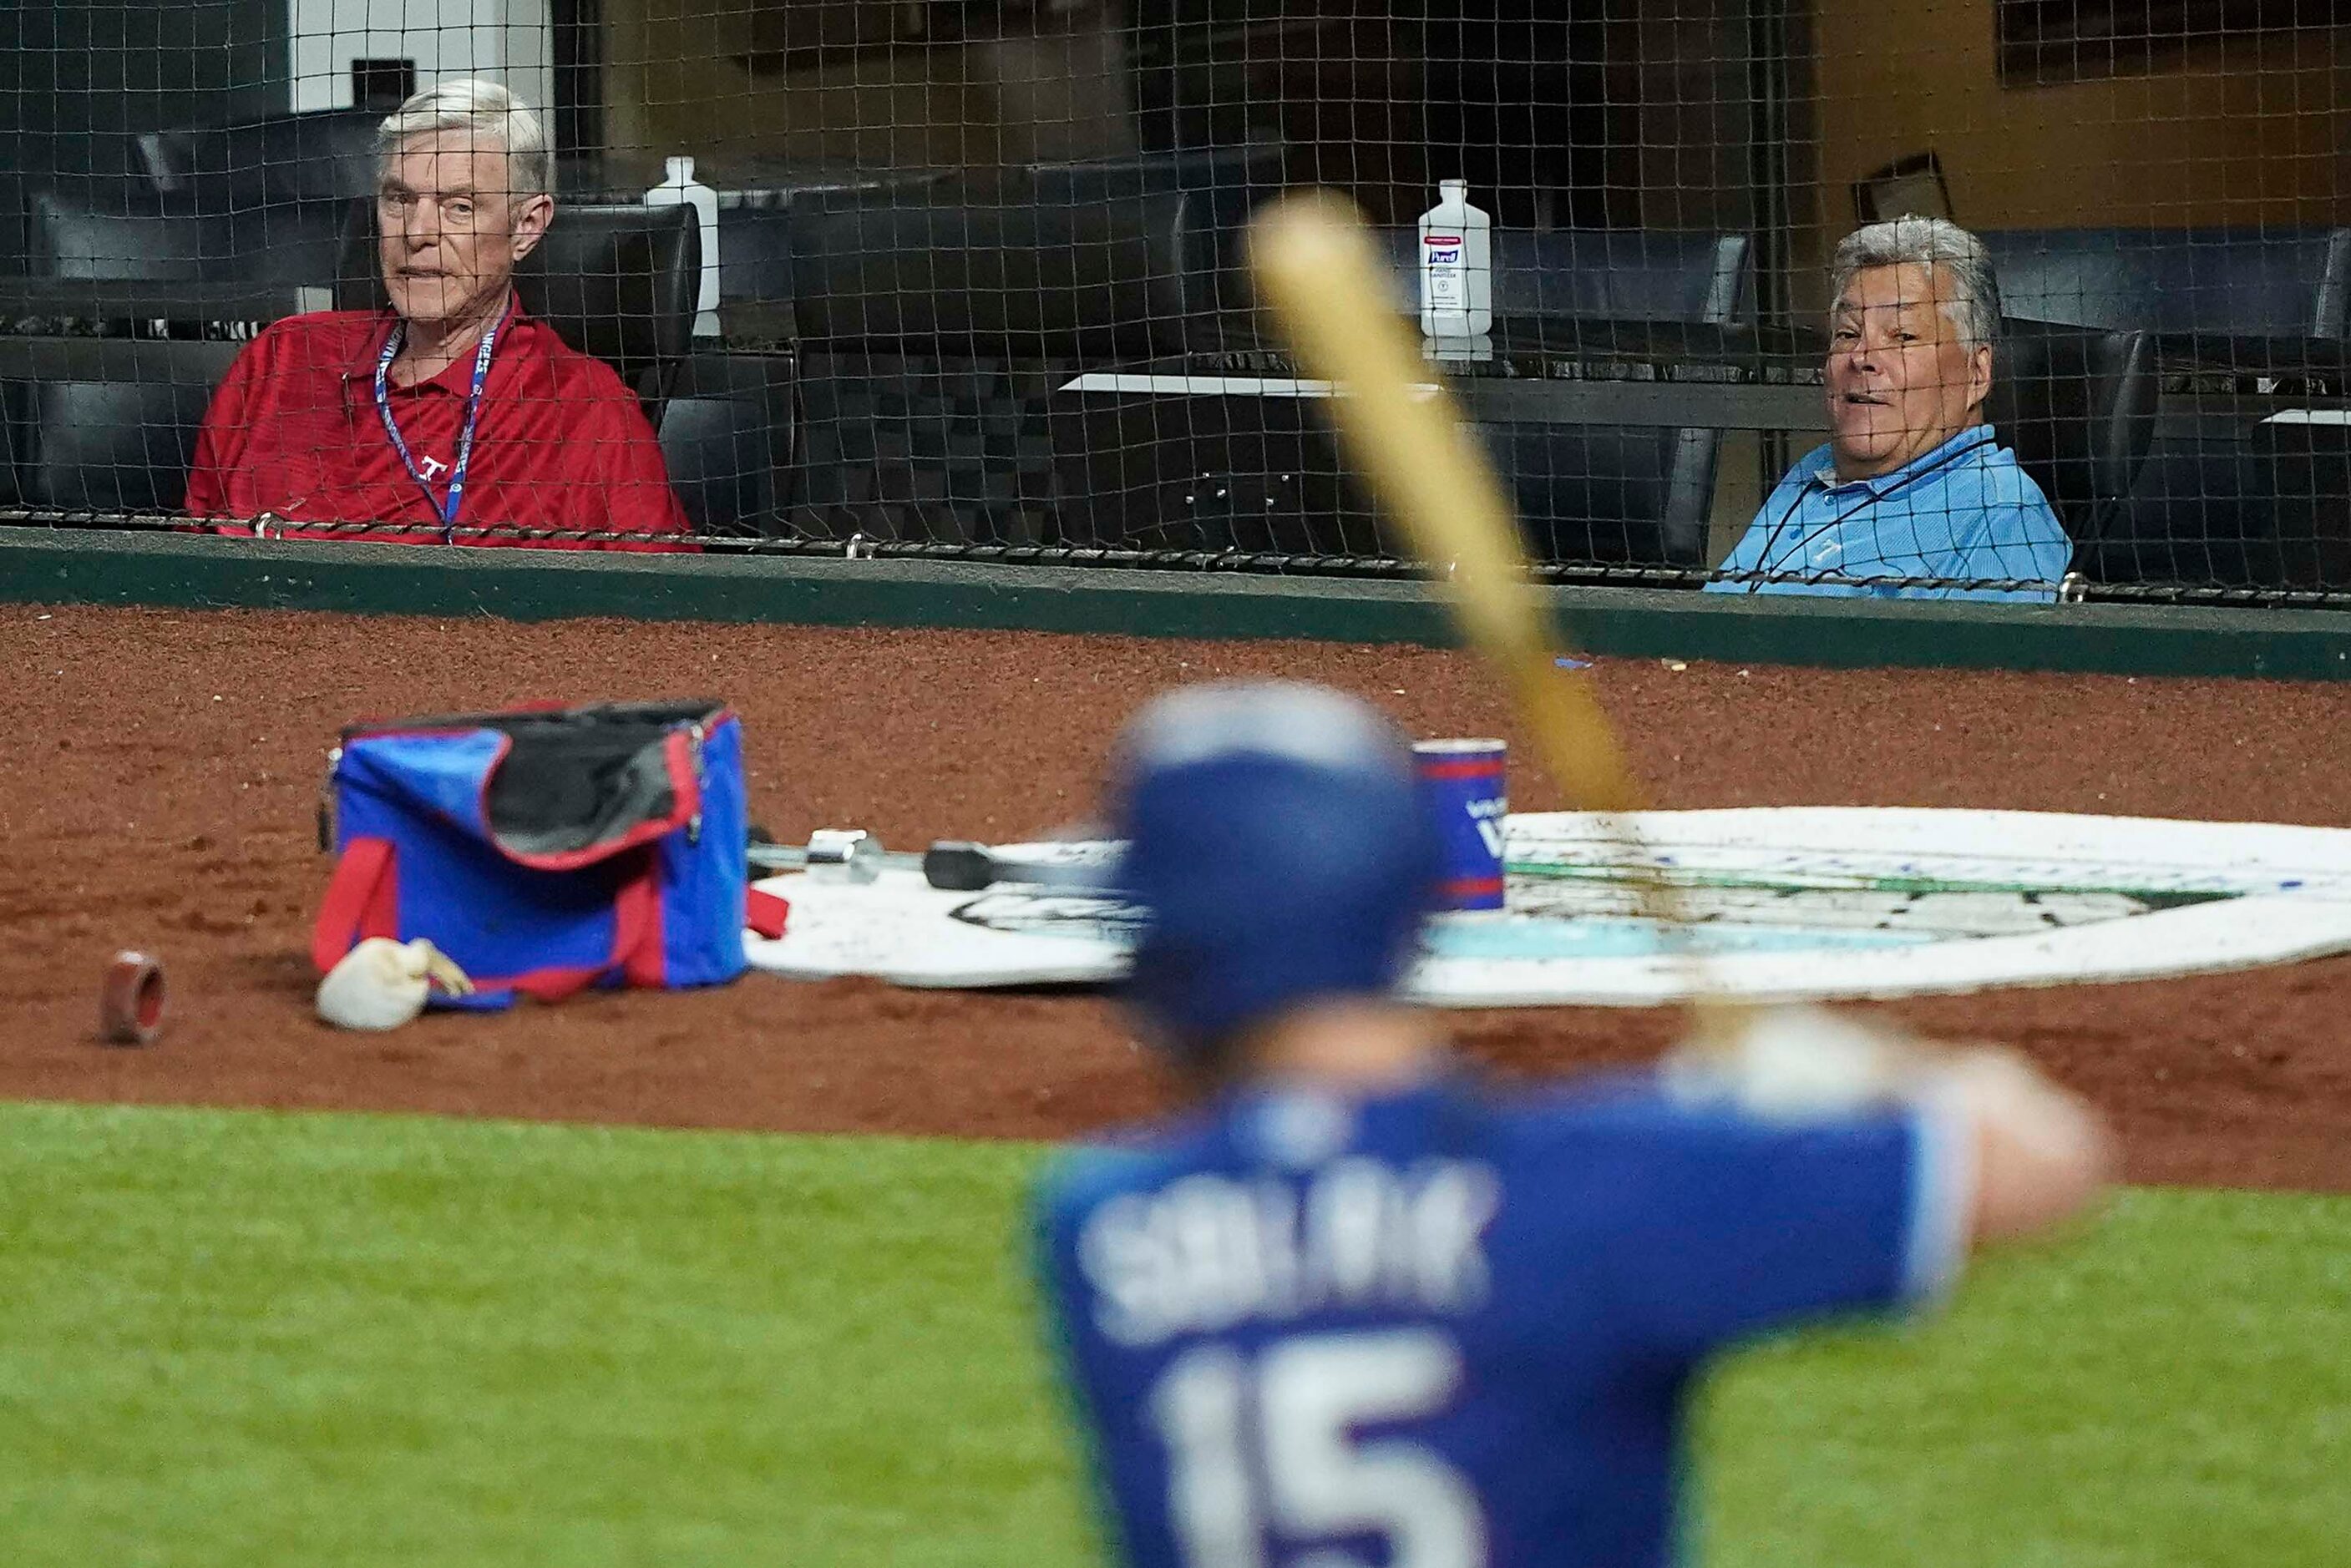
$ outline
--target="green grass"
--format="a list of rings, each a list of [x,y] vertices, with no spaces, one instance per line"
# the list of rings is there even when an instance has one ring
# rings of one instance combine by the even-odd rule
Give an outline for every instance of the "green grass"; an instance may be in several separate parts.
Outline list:
[[[674,1133],[377,1117],[0,1106],[0,1561],[16,1565],[708,1565],[998,1564],[1070,1568],[1091,1558],[1075,1480],[1021,1301],[1009,1217],[1037,1151],[1017,1146]],[[1906,1563],[2003,1568],[2342,1563],[2351,1526],[2351,1199],[2135,1191],[2088,1241],[1990,1271],[1949,1319],[1924,1329],[1846,1334],[1743,1357],[1707,1399],[1706,1560],[1723,1568]]]

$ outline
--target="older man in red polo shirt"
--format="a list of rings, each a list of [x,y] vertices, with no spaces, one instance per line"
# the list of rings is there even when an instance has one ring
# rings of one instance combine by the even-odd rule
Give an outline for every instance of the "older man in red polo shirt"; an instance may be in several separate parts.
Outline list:
[[[539,243],[554,215],[551,160],[538,118],[502,86],[468,79],[413,96],[379,131],[381,260],[392,312],[329,311],[277,321],[242,353],[211,401],[196,447],[184,510],[227,533],[308,534],[299,524],[360,521],[392,525],[358,538],[652,550],[690,547],[660,537],[594,543],[460,534],[484,526],[679,535],[690,527],[670,488],[657,441],[631,391],[610,367],[565,345],[550,327],[526,315],[511,283],[516,265]]]

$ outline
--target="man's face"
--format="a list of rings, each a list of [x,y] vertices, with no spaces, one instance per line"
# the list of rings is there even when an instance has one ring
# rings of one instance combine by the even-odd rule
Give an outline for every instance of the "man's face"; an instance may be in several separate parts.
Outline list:
[[[1949,270],[1907,263],[1862,270],[1853,276],[1833,308],[1825,380],[1834,468],[1840,480],[1873,477],[1895,471],[1977,421],[1977,410],[1991,387],[1991,352],[1989,345],[1970,348],[1943,307],[1955,298]]]
[[[389,298],[402,319],[423,324],[465,321],[494,312],[506,297],[516,264],[536,246],[553,211],[551,198],[511,193],[504,146],[460,130],[409,138],[387,166],[379,192],[381,260]]]

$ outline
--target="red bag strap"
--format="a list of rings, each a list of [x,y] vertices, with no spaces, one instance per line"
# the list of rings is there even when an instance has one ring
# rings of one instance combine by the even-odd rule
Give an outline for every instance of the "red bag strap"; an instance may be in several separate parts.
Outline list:
[[[361,939],[397,936],[397,879],[393,843],[389,839],[364,836],[350,839],[338,861],[313,929],[312,961],[321,975],[330,971]]]

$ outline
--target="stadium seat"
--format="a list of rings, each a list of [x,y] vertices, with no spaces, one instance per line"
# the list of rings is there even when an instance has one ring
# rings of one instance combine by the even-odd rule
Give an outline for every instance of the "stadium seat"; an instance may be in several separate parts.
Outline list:
[[[1339,459],[1326,431],[1276,399],[1194,399],[1186,410],[1164,399],[1153,409],[1093,399],[1092,422],[1068,434],[1073,531],[1096,543],[1128,535],[1209,545],[1218,530],[1199,512],[1200,495],[1249,494],[1250,520],[1232,539],[1270,533],[1292,548],[1361,554],[1384,543],[1358,492],[1338,481]],[[1702,557],[1721,440],[1715,429],[1504,422],[1482,427],[1493,460],[1511,492],[1531,550],[1548,561],[1598,565],[1698,564]],[[1497,317],[1525,321],[1554,315],[1728,324],[1750,314],[1750,244],[1747,236],[1694,233],[1578,230],[1497,235],[1494,296]],[[1416,229],[1383,230],[1383,244],[1395,267],[1398,308],[1416,307]]]
[[[374,136],[385,115],[379,109],[340,109],[275,115],[234,125],[169,130],[136,138],[138,160],[158,196],[206,212],[235,212],[266,206],[320,202],[335,204],[373,193],[377,174]]]
[[[2201,229],[1987,232],[2007,315],[2075,325],[2140,328],[2198,339],[2198,352],[2225,367],[2233,352],[2231,338],[2273,337],[2341,339],[2351,335],[2351,229]],[[2230,421],[2199,420],[2195,398],[2170,398],[2129,501],[2108,518],[2086,569],[2102,581],[2271,583],[2283,568],[2267,563],[2281,524],[2273,506],[2298,500]]]
[[[1504,231],[1493,238],[1492,307],[1498,318],[1521,320],[1555,317],[1726,324],[1751,317],[1750,237],[1705,232],[1587,229],[1539,232]],[[1399,305],[1417,315],[1417,227],[1390,227],[1380,231],[1383,244],[1395,275]]]
[[[671,484],[696,531],[758,535],[780,526],[794,456],[794,361],[790,356],[703,352],[686,358],[673,386],[659,434]]]
[[[1078,362],[891,354],[854,346],[805,352],[798,361],[801,414],[797,431],[799,455],[789,514],[794,530],[825,536],[1014,544],[1053,543],[1054,459],[1046,410],[1052,390],[1076,370]]]
[[[30,408],[32,386],[30,382],[0,380],[0,505],[12,505],[24,502],[23,472],[32,436]]]
[[[722,306],[737,302],[788,302],[793,297],[789,208],[785,205],[724,209],[719,213],[720,295]]]
[[[2255,512],[2264,524],[2247,542],[2242,578],[2225,578],[2260,587],[2341,590],[2351,587],[2351,428],[2341,423],[2271,420],[2261,422],[2247,443],[2248,482],[2258,498]]]
[[[100,338],[66,339],[0,338],[0,385],[14,385],[25,415],[16,466],[23,499],[31,504],[106,512],[172,512],[181,505],[194,443],[213,389],[241,345],[228,342],[165,342]]]
[[[695,213],[688,207],[559,205],[544,240],[516,271],[516,286],[528,310],[552,325],[566,343],[611,365],[637,393],[658,428],[670,380],[689,351],[699,274],[700,236]],[[336,281],[336,304],[344,309],[381,309],[389,303],[381,280],[372,199],[349,203]]]
[[[760,236],[757,293],[789,293],[793,332],[801,346],[802,453],[796,526],[893,537],[1024,543],[1051,539],[1055,466],[1047,405],[1055,389],[1083,366],[1185,348],[1197,334],[1212,338],[1230,295],[1230,249],[1249,203],[1279,176],[1277,150],[1247,146],[1208,153],[1155,154],[796,194],[780,217],[721,219],[724,275],[743,278],[729,258],[732,231]]]
[[[0,171],[0,277],[27,276],[32,251],[30,197],[23,177],[11,171]]]
[[[1106,196],[1079,191],[1048,192],[1027,182],[991,192],[963,185],[908,194],[853,192],[813,200],[789,212],[792,299],[798,335],[806,343],[855,343],[919,353],[1026,358],[1118,356],[1180,349],[1188,318],[1215,314],[1215,236],[1206,195],[1176,190]]]
[[[148,282],[224,282],[329,286],[334,282],[343,215],[340,203],[313,202],[261,206],[233,212],[202,212],[184,205],[156,205],[115,212],[92,210],[54,192],[41,192],[31,199],[27,269],[31,275],[78,280]]]
[[[1051,428],[1057,468],[1056,545],[1150,550],[1268,552],[1287,555],[1377,556],[1391,548],[1363,489],[1343,472],[1322,412],[1311,399],[1286,396],[1084,392],[1057,397]]]
[[[2351,327],[2351,229],[2254,230],[2195,228],[1986,231],[1980,236],[1991,251],[2006,317],[2068,325],[2198,335],[2342,337]]]
[[[2040,487],[2076,545],[2075,566],[2094,574],[2099,569],[2107,532],[2127,501],[2152,441],[2158,386],[2148,334],[2133,331],[2074,330],[2030,322],[2009,322],[1995,351],[1996,376],[1983,412],[2000,439]]]

